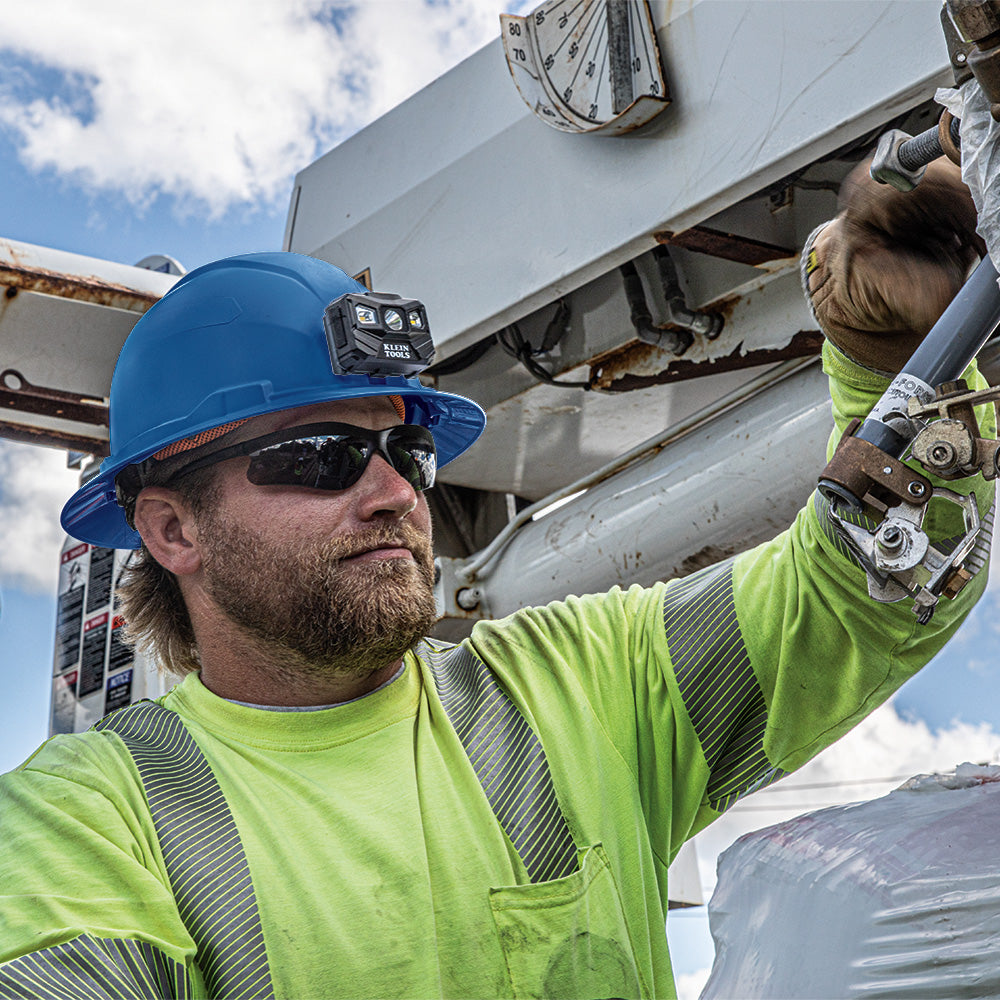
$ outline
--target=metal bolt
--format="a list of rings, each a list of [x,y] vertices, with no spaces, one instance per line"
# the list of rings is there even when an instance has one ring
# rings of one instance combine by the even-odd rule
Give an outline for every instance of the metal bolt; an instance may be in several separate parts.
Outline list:
[[[892,471],[892,470],[891,466],[884,466],[882,472],[883,470],[883,474],[887,475],[891,475]]]
[[[467,611],[471,611],[478,607],[481,601],[481,591],[477,588],[461,588],[456,595],[456,602],[460,608]]]
[[[879,537],[879,547],[886,551],[896,551],[900,549],[904,542],[904,537],[903,533],[898,527],[890,525],[883,529]]]
[[[907,491],[912,497],[919,498],[924,496],[926,492],[926,487],[921,481],[911,481],[907,487]]]
[[[951,464],[955,458],[955,449],[950,443],[942,441],[937,441],[929,450],[929,456],[934,464],[941,467]]]

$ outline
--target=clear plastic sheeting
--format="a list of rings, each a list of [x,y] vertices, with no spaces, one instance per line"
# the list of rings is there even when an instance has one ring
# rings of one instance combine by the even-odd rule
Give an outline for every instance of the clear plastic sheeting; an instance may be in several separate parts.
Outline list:
[[[1000,768],[963,764],[950,775],[919,776],[883,798],[808,814],[743,837],[719,858],[717,887],[708,908],[716,949],[716,960],[701,1000],[767,998],[899,998],[931,1000],[1000,997]]]
[[[962,163],[962,177],[970,189],[978,214],[978,231],[985,241],[994,265],[1000,271],[1000,143],[1000,124],[992,118],[988,99],[975,79],[971,79],[957,89],[939,88],[934,99],[960,120]]]

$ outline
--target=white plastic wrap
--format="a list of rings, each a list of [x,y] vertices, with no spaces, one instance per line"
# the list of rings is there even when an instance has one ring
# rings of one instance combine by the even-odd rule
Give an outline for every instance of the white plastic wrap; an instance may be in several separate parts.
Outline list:
[[[970,79],[958,89],[938,89],[934,99],[960,120],[962,163],[962,177],[970,189],[978,214],[977,230],[985,241],[994,265],[1000,271],[1000,144],[1000,125],[991,117],[989,101],[975,79]]]
[[[1000,768],[963,764],[952,775],[920,776],[879,800],[818,811],[743,837],[719,858],[719,883],[708,908],[717,957],[701,1000],[768,998],[898,998],[936,1000],[1000,996]]]

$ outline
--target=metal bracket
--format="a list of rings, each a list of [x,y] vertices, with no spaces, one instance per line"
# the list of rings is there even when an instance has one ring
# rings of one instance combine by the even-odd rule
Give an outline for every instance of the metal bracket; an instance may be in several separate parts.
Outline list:
[[[855,419],[848,427],[821,479],[820,489],[830,502],[829,519],[835,531],[866,572],[870,597],[881,602],[895,602],[911,596],[919,623],[928,622],[941,596],[952,598],[972,579],[963,564],[974,548],[982,524],[974,492],[965,495],[937,486],[875,445],[855,436],[862,422]],[[934,400],[926,402],[915,396],[908,398],[904,417],[913,435],[909,454],[930,473],[945,480],[980,474],[989,481],[1000,476],[1000,442],[981,437],[974,406],[1000,400],[1000,386],[970,392],[962,379],[938,385]],[[931,543],[922,526],[930,498],[939,497],[963,509],[964,535],[952,550]],[[874,528],[848,520],[837,507],[868,516],[877,523]],[[844,498],[862,498],[861,508],[849,501]]]
[[[969,63],[969,57],[974,47],[974,42],[964,39],[952,19],[947,2],[941,7],[940,18],[954,77],[956,88],[973,76]]]
[[[58,389],[33,384],[18,371],[11,368],[0,371],[0,408],[32,413],[36,413],[104,428],[108,426],[109,420],[107,403],[102,399],[94,399]]]
[[[1000,121],[1000,46],[997,42],[1000,31],[1000,2],[996,0],[947,0],[946,6],[952,22],[967,44],[960,47],[955,46],[953,52],[946,21],[942,19],[953,67],[957,69],[964,63],[972,72],[983,91],[991,103],[991,114],[994,120]]]
[[[926,402],[915,396],[910,398],[907,405],[907,415],[912,419],[936,418],[941,419],[955,415],[959,407],[972,407],[990,402],[1000,402],[1000,386],[992,386],[979,390],[968,390],[965,380],[958,380],[941,386],[934,400]]]
[[[459,575],[469,560],[444,557],[436,557],[435,562],[435,577],[434,592],[439,618],[477,620],[491,617],[489,611],[485,592],[481,586],[470,582],[467,576]]]
[[[848,495],[873,501],[879,513],[903,503],[922,505],[928,501],[934,489],[930,480],[869,442],[854,436],[861,425],[861,420],[854,420],[848,426],[833,456],[821,475],[821,490],[834,506],[842,504],[843,491]]]
[[[980,473],[987,480],[996,479],[1000,473],[1000,442],[981,437],[974,406],[1000,400],[1000,386],[970,392],[963,379],[939,387],[937,397],[927,404],[913,397],[908,401],[907,414],[911,421],[925,424],[912,442],[911,452],[924,468],[943,479],[955,479]]]
[[[918,623],[925,624],[929,621],[941,595],[953,599],[972,578],[962,565],[975,545],[981,525],[975,494],[961,495],[945,488],[935,488],[932,495],[956,503],[963,510],[965,533],[951,553],[931,544],[921,528],[927,506],[903,503],[893,509],[874,531],[847,521],[831,505],[828,516],[836,531],[866,571],[869,595],[878,602],[892,603],[912,596]]]
[[[51,446],[105,457],[109,452],[108,429],[108,407],[104,400],[31,383],[18,370],[7,368],[0,372],[0,437],[41,445]],[[34,417],[52,418],[53,423],[35,422]]]
[[[926,624],[941,596],[955,597],[972,577],[962,565],[973,549],[981,527],[975,493],[963,495],[932,483],[871,443],[855,436],[862,422],[852,421],[822,476],[820,488],[830,502],[829,519],[835,531],[867,573],[869,596],[881,602],[895,602],[911,596],[918,622]],[[938,478],[955,479],[981,474],[989,481],[1000,476],[1000,442],[981,437],[974,406],[1000,399],[1000,386],[970,392],[965,381],[958,380],[938,386],[934,400],[926,403],[916,396],[908,398],[905,417],[914,433],[909,455]],[[965,534],[950,551],[931,543],[922,526],[930,498],[938,497],[962,507]],[[846,505],[854,513],[863,513],[876,520],[875,528],[851,522],[838,511],[845,497],[863,498],[862,510]]]

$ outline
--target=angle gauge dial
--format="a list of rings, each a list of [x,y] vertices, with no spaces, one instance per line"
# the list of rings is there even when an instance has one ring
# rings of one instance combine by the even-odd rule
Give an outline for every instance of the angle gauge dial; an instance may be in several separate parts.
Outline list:
[[[526,16],[501,15],[502,37],[509,69],[522,97],[536,115],[552,127],[569,132],[595,132],[617,135],[635,128],[654,117],[669,103],[655,34],[647,0],[548,0]]]

